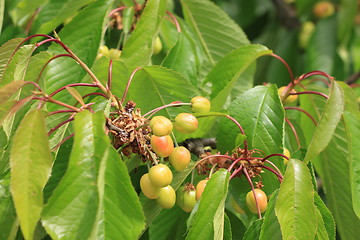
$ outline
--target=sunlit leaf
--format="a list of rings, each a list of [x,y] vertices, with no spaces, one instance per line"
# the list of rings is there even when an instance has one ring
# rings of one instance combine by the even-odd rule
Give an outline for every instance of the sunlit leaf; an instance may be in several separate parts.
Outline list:
[[[317,228],[316,209],[314,203],[314,192],[310,173],[306,165],[298,159],[291,159],[288,163],[286,172],[282,184],[281,184],[279,193],[275,207],[275,212],[280,224],[283,239],[313,239]]]
[[[322,220],[322,223],[319,224],[323,224],[326,231],[322,231],[327,233],[324,235],[326,236],[331,240],[335,240],[336,236],[335,227],[335,222],[333,217],[329,209],[328,209],[323,201],[319,195],[315,192],[314,199],[315,200],[314,202],[316,207],[320,214],[318,217],[318,220],[320,216]],[[321,239],[323,238],[318,238]]]
[[[44,116],[40,110],[34,110],[25,116],[16,132],[13,140],[13,144],[11,152],[10,164],[11,170],[11,191],[22,231],[25,239],[32,239],[36,225],[40,218],[40,214],[43,207],[43,189],[50,175],[52,164],[52,158],[49,146]]]
[[[23,40],[22,38],[14,38],[16,39],[12,39],[7,42],[0,47],[0,79],[4,78],[3,77],[3,74],[5,70],[8,65],[10,58],[14,51],[17,47]]]
[[[200,200],[197,212],[195,214],[192,224],[190,228],[186,239],[199,239],[200,236],[202,240],[203,239],[222,239],[223,235],[224,227],[224,205],[228,190],[229,173],[226,169],[222,169],[213,174],[208,182]]]

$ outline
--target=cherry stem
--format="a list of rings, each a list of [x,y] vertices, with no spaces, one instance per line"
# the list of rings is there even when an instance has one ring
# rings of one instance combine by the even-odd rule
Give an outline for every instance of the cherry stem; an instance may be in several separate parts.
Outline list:
[[[174,15],[168,11],[165,12],[171,17],[174,22],[174,23],[176,26],[178,32],[181,33],[181,29],[179,23]]]
[[[293,73],[290,67],[284,59],[277,55],[273,53],[271,53],[270,56],[274,57],[282,62],[286,68],[289,73],[291,79],[291,83],[294,85],[295,85],[295,81]]]
[[[42,68],[36,80],[36,82],[40,82],[39,81],[43,73],[50,62],[58,58],[63,57],[69,57],[73,59],[73,57],[69,54],[59,54],[54,56],[46,62]]]
[[[111,58],[109,62],[108,72],[108,76],[107,89],[110,91],[112,87],[112,71],[113,61]]]
[[[272,165],[272,166],[277,172],[281,178],[282,180],[283,178],[283,176],[281,172],[277,166],[275,164],[268,160],[265,160],[265,162],[271,165]]]
[[[94,92],[93,93],[89,93],[85,95],[82,97],[83,99],[90,96],[95,95],[101,96],[107,99],[108,99],[108,96],[102,93]]]
[[[9,62],[8,60],[7,65],[11,60],[12,58],[24,43],[33,38],[38,37],[44,37],[50,39],[54,39],[54,38],[48,35],[42,34],[36,34],[31,36],[30,36],[24,39],[15,49],[9,58]]]
[[[125,6],[123,6],[112,10],[109,14],[108,17],[112,17],[112,15],[119,11],[123,10],[124,9],[128,7]]]
[[[245,135],[245,133],[240,123],[234,118],[229,115],[226,115],[226,117],[235,123],[240,130],[243,135]],[[248,147],[247,140],[245,138],[244,143],[244,149],[246,153],[248,149]]]
[[[316,126],[317,126],[317,122],[316,121],[311,114],[310,114],[306,111],[300,108],[296,107],[284,107],[285,110],[296,110],[301,112],[307,115],[315,125]]]
[[[319,92],[313,91],[303,91],[305,92],[300,92],[290,93],[290,95],[297,95],[308,94],[312,94],[321,96],[327,99],[329,98],[327,95]]]
[[[242,160],[247,160],[247,158],[239,158],[234,161],[233,162],[228,169],[228,172],[230,172],[235,165],[237,163]]]
[[[217,166],[217,163],[215,163],[212,167],[209,174],[209,178],[211,178],[212,175],[216,166]]]
[[[56,126],[49,130],[51,131],[48,132],[48,136],[49,136],[55,131],[65,124],[74,120],[74,118],[70,118],[62,122]]]
[[[210,158],[215,157],[223,157],[229,159],[233,161],[235,161],[235,158],[231,157],[231,156],[219,154],[213,154],[215,155],[210,155],[203,158],[196,163],[194,167],[195,167],[199,164]]]
[[[258,166],[265,169],[266,169],[270,171],[276,175],[280,183],[281,183],[283,178],[281,174],[280,176],[279,173],[273,169],[269,167],[262,165],[263,166]]]
[[[360,87],[360,84],[353,83],[353,84],[348,85],[353,88]]]
[[[127,83],[126,87],[124,91],[123,96],[120,102],[121,106],[124,102],[129,89],[131,83],[134,76],[137,71],[141,69],[141,67],[137,67],[132,73]]]
[[[149,118],[150,118],[152,114],[154,114],[159,111],[169,107],[173,107],[186,106],[186,105],[191,106],[191,103],[175,102],[176,103],[172,103],[165,105],[162,106],[154,109],[150,111],[143,115],[143,117],[147,117],[145,116],[150,115]]]
[[[296,130],[294,126],[290,121],[289,119],[285,118],[285,120],[290,127],[295,137],[296,141],[298,145],[299,150],[301,147],[301,146]]]
[[[54,93],[49,94],[49,97],[52,97],[61,91],[69,87],[82,86],[91,87],[95,87],[99,86],[95,84],[83,83],[76,83],[72,84],[69,84],[60,88],[53,92]]]
[[[260,208],[257,198],[255,191],[255,189],[250,177],[248,173],[246,168],[243,168],[243,171],[248,181],[251,186],[252,191],[256,205],[259,218],[260,219],[262,219]]]
[[[171,135],[174,142],[175,147],[178,147],[179,146],[174,133],[173,132],[172,130]]]
[[[74,136],[74,133],[71,134],[63,139],[63,140],[54,147],[53,146],[52,151],[54,151],[58,148],[65,142],[69,139]]]
[[[41,88],[36,82],[26,81],[25,80],[24,85],[27,84],[31,84],[35,86],[40,92],[43,92]]]
[[[321,71],[312,71],[310,72],[302,75],[297,79],[300,81],[301,81],[309,77],[316,75],[320,75],[326,77],[329,81],[330,79],[330,81],[334,79],[334,78],[330,76],[330,75],[325,72]]]
[[[67,109],[63,110],[59,110],[51,112],[50,111],[47,115],[49,116],[60,113],[72,113],[77,112],[75,110]]]
[[[235,170],[231,175],[229,179],[231,180],[231,179],[235,177],[238,173],[239,172],[243,169],[243,165],[239,165],[241,166]]]
[[[276,154],[271,154],[261,159],[262,163],[263,162],[270,158],[270,157],[279,156],[287,159],[288,161],[289,159],[289,158],[283,154],[282,154],[274,153]]]

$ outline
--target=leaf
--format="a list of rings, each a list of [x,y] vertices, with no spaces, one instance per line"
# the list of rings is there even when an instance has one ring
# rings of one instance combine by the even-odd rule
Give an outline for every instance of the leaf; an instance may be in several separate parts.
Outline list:
[[[182,0],[181,3],[183,9],[183,13],[186,21],[192,28],[198,38],[199,38],[201,45],[205,52],[211,64],[213,65],[222,58],[229,52],[243,45],[249,44],[249,42],[241,28],[219,7],[210,1],[206,0]]]
[[[4,72],[8,65],[11,59],[10,58],[14,51],[23,40],[23,38],[14,38],[3,44],[0,48],[0,79],[4,78],[3,77]],[[1,84],[1,80],[0,82]]]
[[[187,80],[175,71],[159,66],[146,66],[136,73],[131,85],[127,98],[133,100],[142,111],[144,113],[153,109],[170,103],[175,101],[190,102],[191,97],[197,95],[197,92]],[[189,111],[189,106],[183,106],[185,107],[167,108],[157,113],[173,117],[175,117],[179,112]]]
[[[360,139],[360,129],[359,125],[360,119],[359,113],[356,115],[349,112],[345,112],[343,116],[345,123],[346,130],[347,134],[348,144],[348,148],[349,156],[348,154],[349,168],[350,182],[352,197],[352,202],[354,210],[358,217],[360,218],[360,151],[359,147]]]
[[[28,113],[23,119],[14,136],[10,159],[11,177],[11,190],[17,215],[20,223],[21,229],[25,239],[32,239],[38,221],[43,207],[43,189],[50,175],[52,164],[52,160],[44,117],[43,113],[39,110],[35,110]]]
[[[199,204],[198,209],[194,216],[192,224],[187,235],[186,239],[190,240],[193,239],[223,239],[224,217],[224,205],[228,190],[229,174],[228,170],[221,169],[214,174],[213,174],[209,181],[207,182],[206,187],[203,193]]]
[[[97,219],[94,223],[93,234],[94,239],[135,239],[139,236],[145,225],[145,218],[137,195],[132,185],[125,165],[120,158],[118,153],[112,146],[108,146],[108,148],[105,152],[101,161],[98,178],[99,204],[98,215]]]
[[[340,0],[341,6],[338,11],[337,22],[337,36],[340,41],[345,42],[348,37],[352,31],[353,27],[353,21],[357,14],[357,1],[355,0],[342,0],[341,2]]]
[[[167,55],[162,62],[162,66],[172,69],[180,73],[195,87],[197,86],[197,79],[196,54],[193,49],[190,41],[186,35],[186,34],[182,33],[178,33],[179,37],[177,42],[171,49]]]
[[[146,225],[144,230],[143,228],[143,234],[150,225],[156,218],[161,211],[162,209],[160,205],[154,200],[152,200],[147,198],[142,194],[141,193],[140,200],[142,205],[146,220]],[[190,163],[186,169],[180,172],[173,173],[173,179],[171,185],[175,191],[176,191],[185,180],[190,173],[191,173],[194,168],[195,164],[194,163]]]
[[[24,81],[14,81],[0,88],[0,104],[2,104],[10,99],[11,96],[15,93],[24,85]]]
[[[260,233],[263,221],[262,219],[255,220],[245,233],[244,238],[243,236],[242,240],[248,240],[259,239],[260,235]]]
[[[307,47],[304,61],[306,62],[305,69],[306,72],[312,71],[315,69],[319,71],[323,71],[331,74],[334,69],[334,62],[336,50],[336,37],[334,33],[334,29],[336,28],[336,20],[335,16],[323,19],[317,22],[315,30],[312,35],[310,39]],[[322,43],[327,42],[327,45]]]
[[[233,238],[234,239],[240,239],[245,233],[247,229],[246,228],[242,222],[236,215],[229,211],[226,211],[226,215],[229,217],[231,226],[231,230]]]
[[[264,152],[264,156],[275,153],[282,153],[284,117],[284,112],[278,96],[277,89],[275,85],[269,86],[258,86],[244,93],[231,103],[228,109],[228,114],[238,121],[243,128],[246,136],[249,149],[260,149]],[[217,148],[223,152],[234,150],[236,138],[240,131],[238,127],[231,121],[228,119],[222,118],[219,123],[217,138]],[[262,177],[265,184],[264,191],[269,194],[276,189],[279,183],[275,175],[266,170]],[[283,160],[280,158],[271,158],[270,160],[277,164],[277,165],[281,170],[283,167]]]
[[[21,26],[25,26],[33,14],[35,14],[36,10],[47,1],[45,0],[20,0],[22,1],[17,1],[16,6],[15,8],[9,11],[9,15],[10,14],[15,25]]]
[[[2,104],[0,104],[0,125],[4,125],[4,127],[9,119],[9,123],[13,118],[15,113],[16,113],[25,105],[32,100],[32,96],[28,96],[30,97],[27,97],[18,101],[14,100],[11,100]],[[12,135],[7,132],[7,134],[9,137]],[[11,121],[10,131],[13,123]]]
[[[134,7],[128,7],[124,9],[123,10],[122,14],[122,18],[123,30],[125,34],[129,33],[132,27],[133,22],[134,18]]]
[[[153,51],[155,40],[157,36],[160,26],[161,22],[164,17],[166,9],[166,0],[149,0],[146,4],[145,8],[142,13],[141,17],[135,29],[132,33],[130,38],[126,42],[124,46],[122,51],[121,58],[128,66],[132,68],[136,66],[143,66],[148,64],[151,58]]]
[[[220,111],[228,98],[231,92],[234,85],[238,80],[239,78],[241,79],[239,83],[242,87],[243,92],[250,89],[253,85],[252,80],[252,76],[241,77],[245,70],[249,68],[250,64],[254,62],[258,58],[262,56],[271,54],[271,50],[269,50],[265,47],[261,45],[247,45],[239,48],[233,51],[228,54],[217,63],[212,69],[206,77],[204,83],[211,83],[212,87],[211,100],[212,98],[211,105],[212,111]]]
[[[2,30],[4,18],[4,14],[5,0],[0,0],[0,35]]]
[[[277,190],[272,193],[270,200],[269,198],[269,200],[261,229],[259,239],[262,240],[270,239],[274,240],[277,239],[281,240],[282,238],[280,226],[277,218],[275,212],[275,206],[277,199],[279,191]]]
[[[54,239],[87,239],[90,235],[94,226],[99,205],[99,199],[97,187],[97,179],[100,162],[108,146],[109,140],[104,131],[105,118],[101,112],[93,114],[88,111],[84,111],[77,114],[74,121],[74,130],[75,134],[73,146],[68,165],[67,171],[54,191],[44,208],[42,215],[42,222],[48,234]]]
[[[0,225],[1,223],[0,239],[15,239],[19,226],[18,219],[17,221],[16,214],[14,204],[11,196],[10,189],[10,175],[6,176],[0,180]]]
[[[171,209],[166,209],[162,210],[150,226],[149,229],[149,235],[150,239],[163,240],[172,240],[177,239],[175,240],[185,239],[186,227],[186,220],[189,214],[185,212],[179,207],[176,206]]]
[[[314,192],[310,173],[305,163],[295,159],[291,159],[288,163],[283,181],[281,185],[277,201],[275,207],[275,212],[280,224],[283,239],[312,239],[314,238],[317,227],[316,209],[314,203]]]
[[[314,132],[310,143],[308,147],[307,153],[304,159],[305,164],[310,161],[314,161],[316,156],[328,145],[334,132],[343,112],[344,106],[344,99],[343,92],[339,85],[334,81],[332,81],[329,94],[329,98],[327,101],[317,126]]]
[[[79,103],[83,106],[85,105],[84,101],[81,95],[75,88],[71,87],[66,87],[66,89]]]
[[[53,0],[50,1],[42,7],[37,17],[33,27],[32,32],[40,34],[47,34],[51,32],[67,19],[73,17],[77,12],[90,3],[95,1],[93,0],[79,0],[75,1],[67,0]]]
[[[325,229],[326,229],[326,236],[331,240],[335,240],[336,236],[335,227],[335,222],[333,217],[330,211],[326,206],[319,195],[315,192],[314,199],[315,200],[314,202],[316,207],[320,214],[321,215],[317,218],[321,217],[322,223],[323,224]],[[323,238],[318,238],[321,239]]]
[[[230,220],[226,213],[224,213],[224,235],[223,239],[226,240],[232,240],[232,238],[231,225]]]
[[[107,0],[105,1],[97,1],[87,6],[68,24],[63,28],[59,34],[61,41],[65,43],[84,63],[91,67],[96,57],[98,49],[103,33],[103,29],[104,23],[107,18],[107,12],[113,0]],[[58,58],[51,62],[47,67],[47,71],[45,77],[46,87],[47,93],[51,93],[59,88],[72,83],[80,82],[85,75],[85,71],[72,59],[68,58]],[[55,55],[64,53],[64,50],[58,45],[54,44],[49,48],[49,52]],[[67,91],[63,91],[56,95],[56,100],[66,102],[69,100]],[[57,110],[57,105],[49,105],[48,107],[50,111]]]

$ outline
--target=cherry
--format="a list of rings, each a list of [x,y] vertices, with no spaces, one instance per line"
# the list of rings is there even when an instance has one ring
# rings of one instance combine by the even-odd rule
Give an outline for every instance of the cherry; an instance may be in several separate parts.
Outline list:
[[[198,97],[193,97],[190,102],[191,104],[191,110],[196,113],[209,112],[210,110],[210,104],[209,100],[201,96],[196,96]]]
[[[236,200],[233,196],[231,196],[230,201],[230,203],[232,207],[236,212],[240,214],[244,214],[245,212],[239,205]]]
[[[333,3],[326,1],[320,1],[315,4],[313,8],[313,13],[316,18],[320,19],[328,17],[334,14],[335,10]]]
[[[149,179],[152,184],[157,187],[161,188],[165,187],[171,183],[173,176],[173,175],[170,169],[166,165],[162,164],[159,164],[152,167],[151,168],[149,172]]]
[[[286,148],[284,148],[283,151],[283,155],[287,156],[290,160],[291,155],[288,149]],[[284,165],[287,165],[288,161],[288,159],[284,158]]]
[[[164,208],[168,209],[173,207],[175,203],[176,197],[176,195],[174,189],[169,185],[160,189],[160,193],[159,197],[156,200],[162,208]]]
[[[254,190],[256,197],[260,210],[261,214],[262,213],[266,210],[267,204],[267,197],[265,193],[260,189],[254,189]],[[254,197],[253,191],[249,191],[246,196],[246,203],[250,211],[254,213],[258,213],[255,200]]]
[[[168,135],[157,137],[159,136],[152,135],[150,141],[153,150],[158,156],[163,157],[167,157],[170,155],[174,148],[173,142],[170,136]]]
[[[156,116],[152,118],[149,124],[153,134],[157,136],[161,136],[168,135],[172,132],[173,128],[173,125],[171,121],[167,118],[163,116]]]
[[[163,45],[162,47],[162,43],[161,40],[158,36],[155,40],[153,52],[153,55],[156,55],[160,53],[162,49]]]
[[[190,133],[194,132],[197,128],[198,126],[198,122],[197,118],[193,115],[188,113],[181,113],[176,116],[174,126],[177,131],[181,133]]]
[[[147,173],[143,175],[140,180],[140,187],[143,193],[147,198],[151,199],[155,199],[159,197],[160,193],[160,188],[155,186],[150,182],[149,175],[148,173]]]
[[[188,190],[183,193],[183,200],[182,209],[186,212],[191,212],[196,203],[196,191],[194,190]]]
[[[298,97],[297,95],[290,95],[283,101],[284,105],[290,104],[296,101]],[[278,91],[279,96],[282,97],[283,93],[286,88],[286,86],[283,86],[279,88]],[[291,93],[295,93],[296,92],[293,88],[291,92]]]
[[[189,151],[189,150],[182,146],[178,146],[180,147],[175,147],[169,157],[169,160],[171,164],[174,168],[175,170],[180,171],[184,170],[189,164],[191,159],[191,155]]]
[[[196,189],[196,200],[199,200],[205,188],[208,181],[208,179],[203,179],[205,180],[202,180],[197,184]]]

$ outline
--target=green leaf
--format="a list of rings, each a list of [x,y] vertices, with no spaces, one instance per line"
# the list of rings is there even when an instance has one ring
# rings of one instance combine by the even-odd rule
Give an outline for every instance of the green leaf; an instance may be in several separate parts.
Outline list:
[[[279,193],[275,208],[275,212],[280,224],[283,239],[312,239],[314,238],[317,227],[316,209],[314,203],[314,192],[310,173],[305,163],[302,162],[296,159],[291,159],[288,163],[286,172],[282,184],[281,184]]]
[[[186,21],[192,28],[199,40],[211,64],[213,65],[222,58],[229,52],[243,45],[250,44],[242,29],[219,7],[209,0],[182,0],[181,3],[183,9],[183,13]]]
[[[113,0],[107,0],[105,1],[97,1],[87,6],[68,24],[63,28],[59,34],[60,39],[86,64],[91,67],[96,57],[101,38],[102,39],[104,23],[107,18],[108,7],[109,8]],[[53,61],[47,66],[47,70],[45,78],[47,93],[51,93],[59,88],[72,83],[80,82],[85,75],[85,71],[72,59],[68,58],[58,58]],[[55,44],[50,47],[49,52],[55,55],[58,54],[64,53],[64,49]],[[62,91],[55,96],[57,100],[66,102],[69,100],[67,91]],[[54,110],[58,107],[55,105],[48,105],[50,111]]]
[[[192,224],[190,228],[186,239],[223,239],[224,223],[224,205],[228,190],[229,172],[225,169],[221,169],[214,174],[213,174],[209,181],[207,182],[206,187],[201,197],[197,212],[195,214]]]
[[[2,104],[10,99],[11,96],[15,93],[24,85],[24,81],[14,81],[0,88],[0,104]]]
[[[125,34],[129,33],[132,27],[133,22],[134,18],[134,7],[128,7],[124,9],[122,13],[122,18],[123,30]]]
[[[4,72],[8,65],[11,59],[10,58],[14,51],[23,40],[23,38],[14,38],[16,39],[12,39],[5,43],[0,47],[0,79],[4,78],[3,77]],[[1,84],[1,80],[0,82]]]
[[[212,87],[212,91],[211,96],[212,99],[211,104],[212,111],[220,111],[228,98],[233,88],[234,85],[238,80],[243,92],[250,89],[253,85],[252,80],[252,74],[248,75],[250,73],[242,75],[256,59],[262,56],[271,54],[271,50],[269,50],[265,47],[261,45],[246,45],[248,46],[243,46],[233,51],[228,54],[217,63],[212,69],[206,77],[204,83],[211,83]]]
[[[278,96],[277,89],[275,85],[269,86],[258,86],[246,92],[233,101],[227,110],[229,115],[236,119],[242,126],[247,137],[247,142],[249,146],[249,149],[260,149],[264,152],[264,156],[275,153],[282,153],[284,117],[284,112]],[[222,118],[219,123],[217,138],[217,148],[224,152],[234,150],[236,138],[240,131],[239,129],[230,119]],[[265,173],[261,175],[265,184],[264,191],[269,194],[276,189],[279,184],[278,180],[275,175],[265,170]],[[280,158],[271,158],[270,160],[277,164],[277,165],[281,170],[283,167],[283,160]]]
[[[22,1],[17,1],[16,7],[9,12],[11,16],[14,23],[19,26],[25,26],[29,20],[30,17],[36,12],[38,8],[42,6],[47,0],[20,0]]]
[[[277,218],[275,212],[275,206],[277,199],[279,191],[277,190],[272,193],[270,200],[269,198],[269,200],[261,229],[259,238],[260,240],[273,239],[273,240],[277,239],[281,240],[282,238],[280,226]]]
[[[322,223],[319,224],[323,224],[326,230],[326,236],[331,240],[335,240],[336,236],[335,227],[335,222],[333,217],[330,211],[326,206],[319,195],[315,192],[314,199],[315,200],[314,202],[316,207],[320,214],[320,215],[317,219],[321,218],[322,222]],[[323,238],[318,238],[321,239]]]
[[[105,152],[102,159],[99,171],[98,182],[99,199],[100,199],[97,219],[95,223],[92,236],[95,239],[135,239],[139,236],[145,225],[145,218],[137,195],[132,185],[125,165],[116,150],[110,145]]]
[[[259,239],[260,235],[261,228],[263,223],[263,220],[261,219],[255,220],[245,233],[244,238],[243,236],[242,240],[250,240]]]
[[[154,200],[149,199],[147,198],[142,194],[140,197],[140,199],[146,219],[146,225],[144,230],[143,228],[143,234],[146,230],[155,219],[161,211],[162,209],[160,205]],[[190,173],[191,173],[194,168],[195,164],[194,163],[190,163],[188,167],[184,170],[180,172],[173,173],[173,179],[171,185],[175,191],[176,191],[185,180]]]
[[[336,37],[334,33],[334,29],[336,29],[336,21],[335,16],[323,19],[317,22],[315,30],[310,39],[307,47],[304,61],[306,62],[305,69],[306,72],[317,70],[326,72],[330,74],[333,72],[335,55],[336,51]],[[325,41],[328,44],[324,44]]]
[[[97,179],[100,162],[109,144],[109,140],[104,131],[105,117],[101,112],[93,114],[88,111],[84,111],[77,114],[74,121],[74,129],[75,135],[74,142],[68,165],[67,171],[54,191],[44,208],[42,222],[48,234],[54,239],[87,239],[90,235],[96,223],[96,218],[99,205],[99,199],[97,187]]]
[[[343,42],[347,40],[353,29],[353,22],[357,14],[357,6],[358,2],[355,0],[341,0],[340,3],[340,7],[338,12],[337,21],[337,34],[338,40],[342,41]]]
[[[329,238],[328,234],[327,234],[325,226],[320,212],[317,208],[316,211],[316,217],[318,222],[317,229],[314,240],[328,240]]]
[[[223,239],[226,240],[232,240],[232,238],[231,225],[230,220],[226,213],[224,213],[224,234]]]
[[[333,80],[330,88],[329,97],[317,125],[310,143],[308,147],[308,150],[304,160],[305,163],[315,160],[317,155],[328,145],[344,110],[344,99],[343,92],[340,86]]]
[[[11,177],[11,191],[22,231],[25,239],[32,239],[36,225],[40,218],[40,214],[43,207],[43,189],[50,175],[52,164],[52,160],[44,117],[43,113],[39,110],[35,110],[28,113],[23,119],[14,136],[10,159]]]
[[[4,18],[4,14],[5,0],[0,0],[0,35],[2,30]]]
[[[79,0],[75,1],[69,0],[51,0],[45,5],[43,7],[40,11],[37,17],[32,30],[34,33],[41,34],[47,34],[51,32],[55,29],[68,18],[73,17],[77,12],[90,3],[95,0]]]
[[[170,103],[175,101],[190,102],[191,97],[198,95],[197,92],[187,80],[178,73],[172,70],[158,66],[148,66],[143,68],[135,74],[134,78],[131,84],[127,98],[133,100],[142,111],[144,113],[153,109]],[[190,110],[188,106],[183,106],[185,107],[167,108],[159,112],[159,114],[167,115],[173,117],[174,117],[181,112],[187,112]]]
[[[186,227],[186,220],[189,214],[183,211],[180,207],[175,206],[171,209],[165,209],[161,211],[149,228],[149,233],[150,239],[163,240],[175,240],[185,239]]]
[[[162,62],[162,66],[172,69],[180,73],[190,81],[195,88],[197,85],[197,78],[196,55],[193,49],[190,41],[186,35],[186,34],[182,33],[178,33],[179,37],[177,42],[169,52]]]
[[[16,214],[14,204],[11,196],[10,189],[10,175],[4,177],[4,178],[0,180],[0,225],[1,223],[0,239],[15,239],[16,234],[19,226],[19,223],[16,217]]]
[[[348,157],[349,156],[348,147],[349,142],[347,138],[346,130],[343,121],[340,121],[330,142],[320,155],[320,161],[318,161],[320,166],[314,165],[316,169],[321,167],[321,171],[317,171],[324,183],[324,189],[326,196],[326,203],[333,215],[335,219],[338,233],[342,239],[356,239],[360,234],[360,220],[354,211],[353,207],[350,178],[350,165]]]
[[[161,22],[164,17],[166,9],[166,0],[148,0],[147,3],[139,21],[135,29],[132,33],[131,36],[124,45],[121,57],[127,65],[131,68],[137,66],[143,66],[148,64],[151,58],[153,51],[154,44],[160,27]]]
[[[349,112],[345,112],[343,116],[345,123],[346,130],[347,134],[348,144],[348,151],[349,153],[348,158],[350,169],[349,169],[351,189],[352,195],[352,200],[354,211],[360,219],[360,151],[359,147],[360,141],[360,129],[359,125],[360,119],[359,113],[356,115]]]

